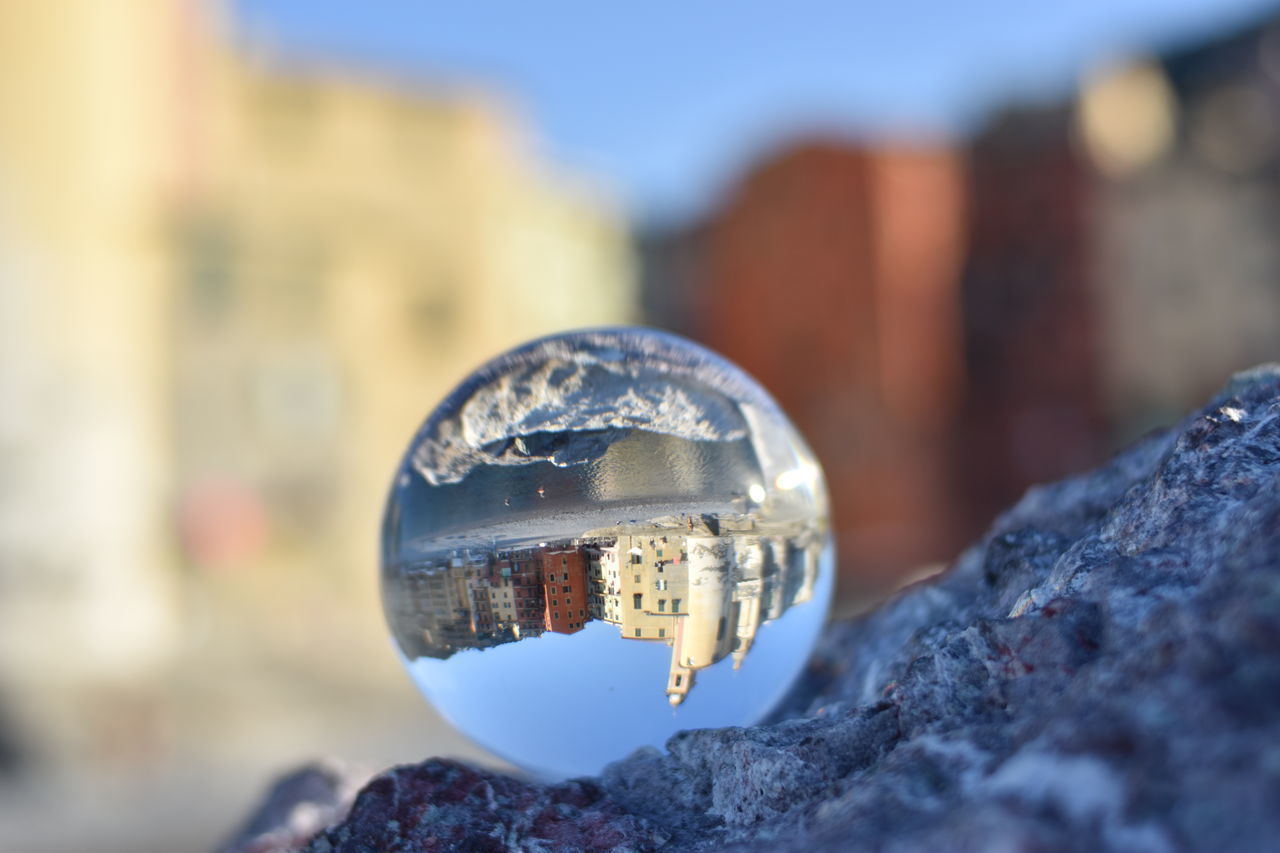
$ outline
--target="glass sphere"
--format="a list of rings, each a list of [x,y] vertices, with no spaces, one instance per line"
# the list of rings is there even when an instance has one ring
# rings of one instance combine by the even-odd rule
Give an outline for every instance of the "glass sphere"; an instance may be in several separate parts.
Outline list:
[[[382,587],[384,607],[395,645],[412,678],[434,706],[464,734],[499,756],[546,778],[589,774],[645,745],[659,746],[677,730],[756,724],[777,704],[802,668],[825,620],[834,577],[823,475],[810,450],[769,395],[738,367],[687,340],[651,330],[626,328],[573,332],[530,342],[480,367],[437,407],[413,438],[394,479],[382,527]]]

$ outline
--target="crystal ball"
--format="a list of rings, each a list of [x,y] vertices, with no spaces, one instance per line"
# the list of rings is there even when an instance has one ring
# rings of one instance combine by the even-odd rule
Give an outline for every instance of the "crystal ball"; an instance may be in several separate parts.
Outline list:
[[[768,715],[802,669],[826,617],[834,576],[823,474],[811,451],[771,397],[741,369],[690,341],[653,330],[624,328],[581,331],[540,339],[503,354],[476,370],[434,410],[413,438],[393,481],[383,521],[381,568],[383,604],[396,649],[414,682],[438,711],[466,736],[497,755],[545,779],[592,774],[643,745],[656,747],[682,729],[752,725]]]

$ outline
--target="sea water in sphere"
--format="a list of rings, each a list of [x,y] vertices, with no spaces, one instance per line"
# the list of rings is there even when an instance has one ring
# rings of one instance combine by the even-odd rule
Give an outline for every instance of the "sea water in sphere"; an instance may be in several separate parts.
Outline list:
[[[382,598],[395,645],[413,679],[433,705],[459,730],[497,755],[544,777],[587,775],[645,745],[658,746],[680,729],[752,725],[769,713],[803,667],[826,616],[834,580],[824,480],[811,451],[769,395],[743,371],[709,351],[679,337],[645,329],[606,329],[568,333],[531,342],[482,365],[434,410],[413,438],[395,477],[383,520]]]

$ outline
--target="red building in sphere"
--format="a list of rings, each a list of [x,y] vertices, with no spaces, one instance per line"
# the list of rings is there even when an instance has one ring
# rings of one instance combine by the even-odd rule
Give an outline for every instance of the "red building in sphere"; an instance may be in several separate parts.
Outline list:
[[[538,552],[544,607],[542,615],[544,630],[565,634],[571,634],[581,630],[590,617],[588,613],[587,556],[582,548],[565,545],[557,546],[542,547]]]

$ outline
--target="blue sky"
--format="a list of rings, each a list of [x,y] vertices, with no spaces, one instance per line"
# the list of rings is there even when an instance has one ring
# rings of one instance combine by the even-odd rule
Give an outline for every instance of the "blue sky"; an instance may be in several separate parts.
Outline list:
[[[541,155],[606,187],[637,217],[685,217],[705,207],[752,159],[779,142],[808,131],[834,131],[873,136],[959,134],[990,104],[1016,97],[1036,97],[1065,92],[1081,70],[1113,57],[1227,28],[1278,7],[1262,0],[1071,0],[1065,3],[1028,3],[1015,0],[894,0],[887,2],[820,0],[721,3],[656,0],[625,4],[561,0],[515,3],[428,3],[421,0],[366,0],[360,3],[308,0],[234,0],[241,32],[287,57],[336,60],[446,84],[484,85],[506,95],[524,115]]]

